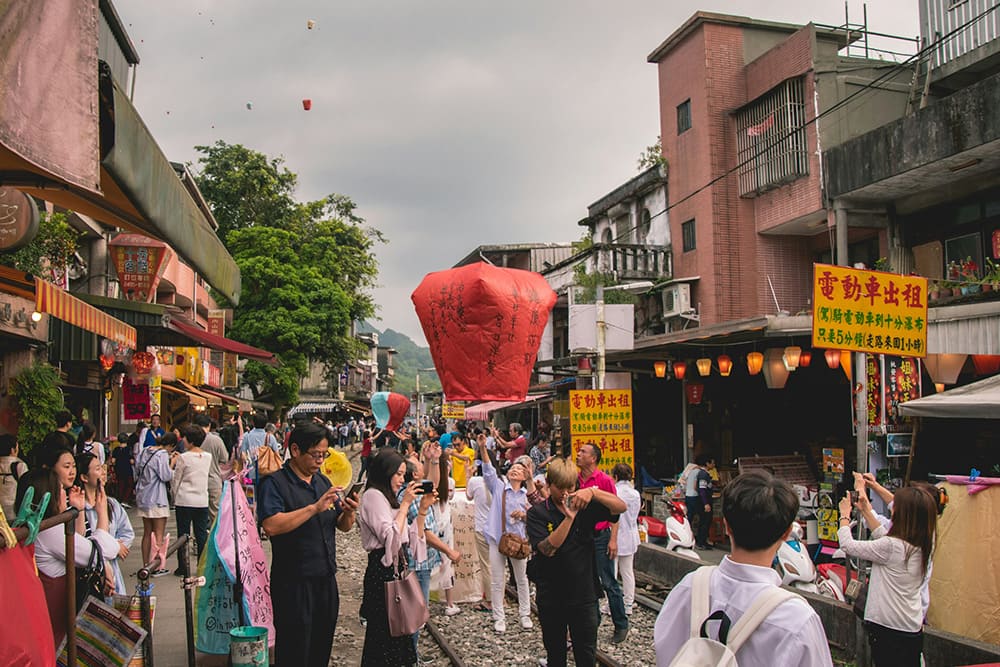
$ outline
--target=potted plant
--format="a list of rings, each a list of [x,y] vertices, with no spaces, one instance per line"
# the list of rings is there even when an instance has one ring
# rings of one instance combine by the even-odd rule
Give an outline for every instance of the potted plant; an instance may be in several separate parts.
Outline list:
[[[940,299],[941,285],[940,281],[930,280],[928,283],[928,301],[937,301]]]
[[[1000,291],[1000,262],[995,262],[992,258],[986,257],[983,278],[983,291]]]
[[[962,287],[962,293],[967,295],[979,292],[981,287],[979,275],[979,265],[969,256],[961,264],[961,279],[964,283]]]
[[[950,290],[952,296],[961,296],[961,263],[954,260],[949,262],[946,268],[946,276],[947,280],[943,282],[943,287],[946,292]]]

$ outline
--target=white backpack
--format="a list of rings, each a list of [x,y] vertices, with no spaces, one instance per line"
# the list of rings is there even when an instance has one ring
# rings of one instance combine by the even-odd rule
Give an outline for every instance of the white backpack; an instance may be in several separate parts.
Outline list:
[[[717,566],[706,566],[698,569],[692,578],[691,599],[691,636],[682,646],[669,667],[738,667],[736,654],[748,638],[776,607],[796,595],[792,592],[776,587],[770,588],[757,596],[742,617],[730,628],[731,620],[720,610],[710,614],[710,579]],[[718,641],[708,638],[706,626],[712,619],[721,621]]]

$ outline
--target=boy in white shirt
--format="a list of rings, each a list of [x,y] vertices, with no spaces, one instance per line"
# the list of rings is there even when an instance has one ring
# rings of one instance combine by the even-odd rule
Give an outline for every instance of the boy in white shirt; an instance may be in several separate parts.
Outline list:
[[[788,484],[762,471],[752,471],[741,474],[725,486],[722,497],[722,510],[727,530],[732,540],[732,551],[712,574],[709,586],[710,613],[720,611],[735,625],[758,596],[780,585],[780,577],[771,567],[777,548],[788,536],[799,507],[798,497]],[[735,653],[740,667],[796,667],[829,667],[832,662],[824,629],[818,616],[805,600],[797,596],[776,606]],[[664,603],[654,628],[654,642],[658,667],[667,667],[691,635],[692,572],[676,585]],[[708,623],[709,635],[714,639],[718,624]]]

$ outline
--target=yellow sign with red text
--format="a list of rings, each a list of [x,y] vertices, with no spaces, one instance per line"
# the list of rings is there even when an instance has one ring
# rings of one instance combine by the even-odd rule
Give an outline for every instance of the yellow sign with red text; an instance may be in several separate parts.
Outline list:
[[[616,464],[625,463],[634,470],[634,448],[632,398],[632,390],[580,390],[570,391],[569,401],[571,446],[574,460],[580,448],[586,444],[599,447],[601,451],[600,469],[609,474]]]
[[[926,357],[927,325],[927,279],[920,276],[909,276],[814,263],[813,304],[813,347],[846,350],[912,357]]]

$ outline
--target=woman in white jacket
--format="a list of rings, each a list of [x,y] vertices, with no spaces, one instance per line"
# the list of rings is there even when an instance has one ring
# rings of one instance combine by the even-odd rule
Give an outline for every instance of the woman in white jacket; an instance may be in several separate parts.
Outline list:
[[[17,503],[19,507],[29,486],[34,490],[33,503],[39,503],[46,492],[51,495],[44,517],[53,517],[73,507],[79,510],[75,524],[75,564],[77,568],[84,568],[88,566],[95,548],[99,547],[105,558],[112,558],[117,552],[118,542],[108,531],[110,525],[105,492],[100,488],[96,497],[97,523],[91,529],[91,536],[86,536],[87,529],[84,510],[86,502],[83,490],[76,486],[70,487],[68,492],[62,485],[57,475],[51,470],[40,468],[28,472],[20,478],[17,493]],[[65,528],[61,524],[39,532],[35,542],[35,559],[46,598],[56,646],[60,644],[66,633],[66,546]],[[115,585],[112,567],[105,562],[105,593],[112,591]]]
[[[616,481],[616,494],[626,503],[626,511],[620,516],[617,537],[618,552],[615,563],[617,571],[622,580],[623,598],[626,614],[631,614],[635,596],[635,579],[633,561],[639,545],[638,518],[641,502],[640,494],[635,490],[632,483],[633,475],[631,466],[620,462],[612,470],[612,475]]]

